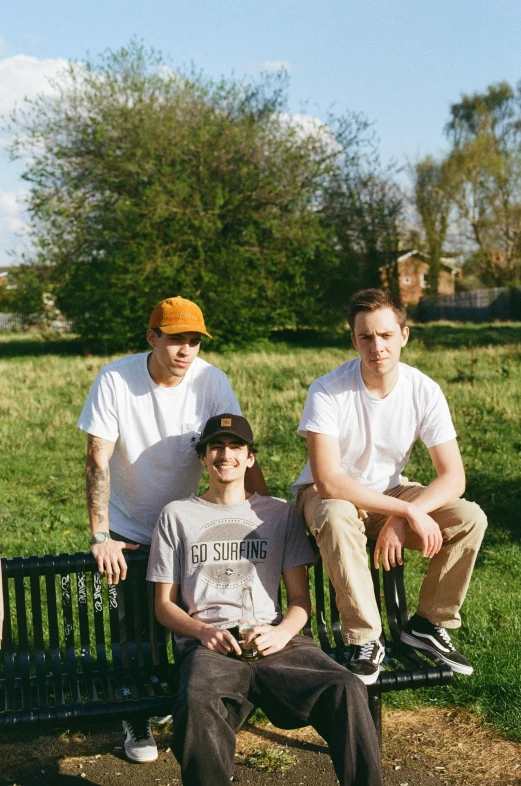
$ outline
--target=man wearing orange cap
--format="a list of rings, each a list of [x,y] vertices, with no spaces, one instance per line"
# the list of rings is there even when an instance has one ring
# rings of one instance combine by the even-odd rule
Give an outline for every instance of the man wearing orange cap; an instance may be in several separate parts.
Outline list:
[[[206,329],[201,308],[180,296],[161,301],[152,311],[146,336],[151,352],[131,355],[115,361],[101,369],[91,389],[77,424],[88,436],[86,468],[87,503],[92,534],[91,549],[97,561],[100,574],[106,573],[108,582],[116,584],[127,575],[123,550],[149,546],[156,521],[163,507],[170,502],[197,493],[202,469],[194,449],[205,422],[220,411],[240,415],[241,411],[226,374],[198,357],[202,335],[212,338]],[[145,762],[157,759],[157,749],[150,730],[150,721],[136,720],[123,722],[126,755],[134,761]],[[247,481],[248,491],[267,494],[267,489],[259,467],[256,463],[249,471]]]

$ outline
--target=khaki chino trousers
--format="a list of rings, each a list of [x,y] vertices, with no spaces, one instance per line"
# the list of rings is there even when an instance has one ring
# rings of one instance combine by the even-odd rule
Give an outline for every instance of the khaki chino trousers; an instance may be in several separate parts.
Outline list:
[[[359,645],[377,639],[381,633],[381,621],[374,594],[366,548],[367,538],[376,539],[389,516],[361,511],[348,501],[337,499],[321,499],[314,485],[307,485],[300,490],[297,497],[297,510],[304,518],[309,529],[316,539],[325,568],[335,589],[344,638],[347,643]],[[461,623],[459,612],[465,598],[475,561],[487,524],[486,516],[477,504],[463,499],[455,499],[429,514],[439,525],[445,540],[438,554],[430,559],[428,569],[420,590],[417,613],[434,624],[447,628],[458,628]],[[404,482],[384,494],[411,502],[422,492],[424,487],[416,483]],[[418,535],[408,528],[404,548],[421,550],[421,541]]]

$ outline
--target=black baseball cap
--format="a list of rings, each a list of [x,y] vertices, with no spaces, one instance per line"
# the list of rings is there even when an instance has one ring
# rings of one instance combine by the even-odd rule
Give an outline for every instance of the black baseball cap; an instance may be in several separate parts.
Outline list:
[[[199,441],[196,447],[201,447],[205,445],[214,437],[218,435],[225,434],[236,436],[242,440],[247,444],[253,444],[253,433],[247,419],[241,416],[229,413],[225,413],[211,417],[208,421],[207,420]]]

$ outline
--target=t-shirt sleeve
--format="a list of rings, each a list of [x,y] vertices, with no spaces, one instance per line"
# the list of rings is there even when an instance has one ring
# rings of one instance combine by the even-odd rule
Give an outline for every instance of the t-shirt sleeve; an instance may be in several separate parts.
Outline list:
[[[97,437],[114,442],[119,438],[119,424],[115,392],[110,375],[102,370],[96,378],[91,388],[77,424],[78,428]]]
[[[317,561],[305,532],[304,525],[293,504],[288,503],[288,513],[287,526],[282,565],[282,570],[288,569],[302,565],[314,565]]]
[[[214,401],[212,409],[212,416],[218,415],[224,413],[228,413],[238,415],[242,414],[240,406],[226,374],[220,372],[216,381],[216,385]]]
[[[340,433],[340,419],[338,409],[334,398],[327,392],[319,381],[315,380],[309,388],[306,401],[300,423],[297,432],[301,436],[306,437],[308,431],[325,434],[330,436],[339,437]]]
[[[453,425],[448,403],[439,385],[435,384],[434,389],[429,394],[425,413],[420,428],[420,437],[427,448],[435,447],[457,437],[456,432]]]
[[[147,571],[147,580],[154,582],[181,584],[181,565],[179,555],[179,543],[175,533],[175,527],[170,516],[163,511],[160,516],[154,530],[152,538]]]

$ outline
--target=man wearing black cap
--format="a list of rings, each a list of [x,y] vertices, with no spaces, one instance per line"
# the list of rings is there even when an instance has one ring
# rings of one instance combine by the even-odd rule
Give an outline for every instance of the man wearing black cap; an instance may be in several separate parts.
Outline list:
[[[293,505],[286,501],[245,491],[244,476],[255,460],[252,431],[246,419],[230,412],[209,418],[196,449],[209,477],[209,492],[170,503],[163,509],[153,534],[147,578],[156,583],[156,617],[176,635],[176,659],[179,669],[179,691],[173,711],[175,733],[171,747],[181,766],[184,786],[228,786],[233,772],[236,733],[255,706],[260,706],[274,724],[287,729],[312,724],[328,743],[335,770],[342,786],[382,786],[378,745],[368,706],[365,685],[346,669],[333,661],[311,640],[298,634],[311,613],[306,568],[315,559]],[[281,574],[287,590],[287,610],[283,616],[277,600]]]
[[[224,409],[240,415],[240,407],[225,373],[198,357],[202,335],[211,338],[198,305],[182,297],[172,297],[160,302],[151,312],[146,339],[152,351],[123,357],[102,368],[93,384],[77,425],[87,433],[86,481],[88,510],[92,535],[91,548],[101,574],[105,573],[110,584],[125,579],[126,567],[123,550],[149,546],[156,521],[162,508],[169,502],[197,491],[202,469],[193,448],[207,419]],[[134,762],[152,761],[158,756],[149,721],[136,719],[123,722],[125,753]],[[250,469],[249,488],[267,494],[261,471],[256,464]]]

